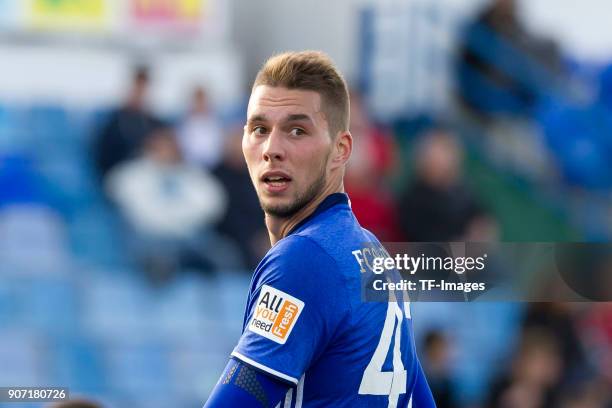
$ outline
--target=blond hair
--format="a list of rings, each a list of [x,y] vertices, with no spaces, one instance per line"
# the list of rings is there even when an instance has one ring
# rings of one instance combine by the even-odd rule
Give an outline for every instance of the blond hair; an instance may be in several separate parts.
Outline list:
[[[275,55],[268,59],[258,73],[253,85],[253,89],[260,85],[265,85],[290,89],[315,91],[321,96],[322,110],[327,120],[331,136],[335,137],[339,132],[348,131],[349,121],[349,94],[345,80],[330,58],[324,53],[317,51],[303,51],[299,52],[288,52]]]

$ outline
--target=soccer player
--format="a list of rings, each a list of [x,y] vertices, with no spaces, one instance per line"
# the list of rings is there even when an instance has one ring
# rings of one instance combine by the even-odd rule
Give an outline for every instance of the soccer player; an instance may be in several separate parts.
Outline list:
[[[343,175],[352,150],[353,140],[348,128],[349,118],[348,90],[344,80],[330,59],[321,52],[304,51],[280,54],[269,59],[258,73],[252,89],[243,139],[243,150],[251,178],[263,209],[272,247],[257,267],[253,276],[244,319],[243,333],[226,368],[204,407],[285,407],[289,408],[332,407],[404,407],[429,408],[435,405],[415,352],[408,303],[397,299],[393,302],[365,302],[361,296],[361,275],[372,274],[370,246],[382,247],[373,235],[361,227],[353,214],[343,187]]]

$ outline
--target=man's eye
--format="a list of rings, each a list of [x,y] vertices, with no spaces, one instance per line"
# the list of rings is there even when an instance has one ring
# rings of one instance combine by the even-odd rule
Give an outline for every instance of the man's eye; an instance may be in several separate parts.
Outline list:
[[[299,128],[292,128],[290,133],[291,133],[292,136],[299,136],[305,134],[305,131],[303,129]]]
[[[252,128],[252,133],[259,135],[261,134],[265,134],[266,130],[265,127],[261,126],[256,126]]]

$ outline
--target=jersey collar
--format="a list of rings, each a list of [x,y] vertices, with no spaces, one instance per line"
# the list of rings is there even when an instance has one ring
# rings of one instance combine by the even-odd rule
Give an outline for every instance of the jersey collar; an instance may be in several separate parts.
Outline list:
[[[315,217],[329,209],[337,205],[349,205],[349,200],[348,196],[344,193],[332,193],[325,198],[319,205],[314,212],[304,219],[289,231],[288,236],[292,234]]]

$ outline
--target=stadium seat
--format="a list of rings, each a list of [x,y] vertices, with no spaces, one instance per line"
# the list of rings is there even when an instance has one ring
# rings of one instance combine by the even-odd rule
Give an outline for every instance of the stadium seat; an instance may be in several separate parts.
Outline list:
[[[55,105],[41,105],[31,107],[27,114],[27,122],[29,131],[41,142],[46,143],[56,141],[73,134],[75,130],[70,121],[68,113],[63,107]],[[44,141],[42,138],[48,138]]]
[[[186,347],[183,345],[174,348],[174,352],[170,355],[171,375],[175,380],[176,384],[175,386],[178,393],[186,397],[190,396],[198,398],[200,401],[204,401],[214,386],[227,363],[229,354],[234,345],[230,343],[226,345],[229,349],[226,353],[212,352],[192,347]],[[200,338],[206,337],[203,334]]]
[[[112,390],[120,394],[124,394],[137,400],[142,400],[144,396],[151,399],[170,399],[175,395],[174,384],[170,376],[169,363],[169,350],[165,345],[157,343],[152,340],[133,340],[124,335],[111,342],[107,342],[105,355],[107,363],[109,378],[109,385]]]
[[[572,185],[581,186],[592,189],[606,189],[612,186],[612,169],[610,165],[610,154],[603,144],[609,139],[602,128],[596,124],[594,111],[587,107],[574,106],[558,101],[549,101],[538,109],[538,115],[539,121],[543,129],[546,141],[556,157],[566,182]]]
[[[0,328],[6,328],[18,323],[19,321],[17,317],[17,301],[13,284],[11,279],[5,276],[4,278],[0,280]],[[1,269],[0,273],[2,273]]]
[[[227,329],[230,330],[242,327],[242,322],[246,304],[246,294],[247,296],[251,275],[243,272],[230,272],[228,271],[221,276],[217,283],[219,300],[223,313],[223,318],[227,325]]]
[[[0,153],[7,152],[24,151],[24,134],[23,117],[22,113],[19,109],[5,105],[0,105]]]
[[[112,274],[107,275],[88,276],[88,284],[83,286],[81,298],[83,331],[100,339],[106,341],[119,338],[128,338],[133,341],[148,338],[150,333],[154,333],[157,323],[157,317],[153,312],[151,291],[147,289],[145,282],[135,277]]]
[[[43,338],[36,332],[28,328],[10,329],[4,328],[0,330],[0,368],[0,384],[6,385],[13,384],[29,384],[33,385],[38,384],[42,385],[46,384],[49,374],[45,367],[44,355],[47,355],[46,345]]]
[[[68,250],[66,244],[64,225],[55,212],[46,207],[35,205],[14,205],[1,209],[0,214],[0,257],[2,261],[2,267],[5,271],[13,273],[23,273],[46,276],[53,274],[63,274],[70,266]]]
[[[73,256],[80,261],[107,268],[110,275],[121,271],[121,268],[125,267],[127,262],[123,252],[123,241],[121,233],[121,225],[110,210],[96,199],[90,206],[78,209],[73,213],[68,221],[67,227]]]
[[[77,331],[79,327],[78,314],[79,309],[77,287],[75,279],[69,276],[60,276],[58,277],[39,277],[22,279],[18,281],[16,288],[20,305],[21,323],[49,336],[60,335]]]
[[[205,332],[206,317],[211,316],[214,312],[210,307],[208,300],[210,294],[206,289],[206,285],[210,283],[200,276],[179,276],[166,287],[161,288],[157,291],[154,303],[155,313],[157,317],[159,334],[163,337],[188,337],[195,333]]]
[[[0,151],[0,208],[12,204],[29,204],[34,203],[47,204],[49,200],[45,194],[42,179],[36,170],[33,162],[28,154],[14,152],[2,154]]]
[[[64,386],[69,387],[72,393],[82,393],[87,394],[106,391],[107,389],[106,383],[107,377],[105,369],[104,355],[99,345],[91,339],[80,336],[61,335],[50,339],[49,343],[52,372],[50,377],[56,386]]]

